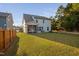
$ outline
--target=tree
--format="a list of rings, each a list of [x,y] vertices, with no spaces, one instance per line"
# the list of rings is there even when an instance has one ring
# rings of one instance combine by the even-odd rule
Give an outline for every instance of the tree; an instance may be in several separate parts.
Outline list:
[[[58,9],[56,13],[56,16],[55,17],[59,20],[60,19],[61,20],[64,15],[64,7],[61,5]]]
[[[60,5],[56,13],[56,16],[55,16],[53,21],[52,22],[53,24],[51,25],[55,28],[52,29],[59,29],[63,27],[65,30],[70,31],[75,31],[73,30],[79,31],[79,4],[72,3],[68,3],[65,8],[64,6],[63,8],[62,4],[61,7]]]
[[[68,4],[64,10],[64,16],[65,14],[63,26],[66,30],[73,31],[74,31],[74,30],[79,28],[78,23],[79,25],[78,21],[79,22],[78,18],[79,20],[79,13],[78,8],[79,10],[79,4]],[[77,30],[77,31],[78,31],[79,30]]]
[[[53,22],[54,22],[53,27],[54,25],[54,29],[59,30],[61,28],[63,20],[64,14],[64,7],[61,5],[58,9],[56,13],[56,15]]]
[[[55,30],[56,28],[56,21],[53,17],[52,22],[52,30]]]

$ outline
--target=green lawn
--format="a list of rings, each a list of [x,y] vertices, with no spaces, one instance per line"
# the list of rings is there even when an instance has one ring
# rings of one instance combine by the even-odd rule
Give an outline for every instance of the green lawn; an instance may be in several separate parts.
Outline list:
[[[53,54],[53,56],[57,55],[58,56],[63,55],[61,56],[65,55],[67,56],[71,55],[75,55],[73,56],[78,55],[79,57],[79,35],[68,34],[54,33],[41,33],[31,34],[17,33],[18,39],[19,37],[18,47],[16,53],[13,55],[20,55],[35,56],[52,56]],[[13,52],[14,51],[11,51],[9,55],[11,54],[12,56]],[[13,48],[11,48],[15,50],[17,49]]]

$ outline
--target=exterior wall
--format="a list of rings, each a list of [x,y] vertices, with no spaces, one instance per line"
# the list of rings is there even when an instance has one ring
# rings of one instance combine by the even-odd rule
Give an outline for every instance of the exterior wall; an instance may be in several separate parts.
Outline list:
[[[40,33],[42,31],[39,31],[39,27],[43,27],[43,31],[45,31],[44,28],[43,20],[39,19],[37,19],[38,21],[37,29],[38,31],[36,32]]]
[[[13,20],[11,15],[10,14],[7,18],[6,22],[7,26],[7,29],[13,29],[13,21],[11,20]]]
[[[43,28],[44,26],[44,31],[47,32],[51,31],[50,30],[51,26],[50,24],[50,20],[45,20],[44,23]],[[49,30],[47,30],[47,26],[49,29]]]
[[[5,29],[7,24],[6,23],[6,17],[0,16],[0,28],[4,28]]]
[[[44,31],[47,32],[51,31],[51,21],[49,20],[45,20],[43,27],[44,27]],[[47,30],[47,28],[48,26],[49,30]]]
[[[43,24],[43,19],[34,19],[34,21],[38,20],[38,24],[37,27],[40,28],[38,27],[43,27],[43,32],[47,32],[51,31],[51,20],[45,20],[44,18],[44,22]],[[47,30],[47,27],[49,27],[49,30]],[[40,31],[38,30],[38,32],[42,32]]]
[[[22,26],[23,24],[23,32],[26,33],[27,33],[27,26],[24,20]]]

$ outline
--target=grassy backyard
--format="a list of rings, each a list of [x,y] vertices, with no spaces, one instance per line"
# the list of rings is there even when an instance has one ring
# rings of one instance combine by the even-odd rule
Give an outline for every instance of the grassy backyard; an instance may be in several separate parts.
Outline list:
[[[53,56],[58,55],[58,56],[61,55],[69,55],[67,56],[72,55],[79,55],[79,35],[69,34],[55,33],[41,33],[37,34],[39,33],[31,34],[17,33],[17,35],[19,39],[18,43],[17,41],[18,47],[16,50],[14,46],[14,48],[11,48],[16,51],[16,53],[14,54],[14,52],[15,51],[11,51],[9,54],[9,55],[13,55],[12,54],[16,55],[20,55],[35,56],[48,56],[46,55],[50,56],[55,55]]]

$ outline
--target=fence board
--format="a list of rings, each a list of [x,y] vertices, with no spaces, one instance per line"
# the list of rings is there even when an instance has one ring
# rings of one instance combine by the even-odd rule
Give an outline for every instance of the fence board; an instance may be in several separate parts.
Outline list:
[[[3,34],[3,30],[0,29],[0,50],[4,48],[4,43]]]
[[[6,30],[5,33],[4,38],[5,36],[5,48],[9,47],[9,42],[10,44],[9,39],[10,41],[9,37],[10,33],[9,35],[9,30]]]

